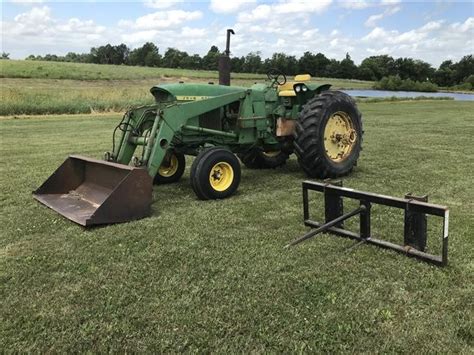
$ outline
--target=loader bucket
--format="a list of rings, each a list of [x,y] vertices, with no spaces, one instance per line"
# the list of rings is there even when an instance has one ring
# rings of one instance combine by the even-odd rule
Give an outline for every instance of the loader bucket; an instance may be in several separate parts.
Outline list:
[[[35,199],[67,218],[81,225],[86,226],[124,222],[139,219],[150,215],[152,194],[152,180],[146,169],[140,168],[73,155],[66,159],[62,165],[33,193]]]

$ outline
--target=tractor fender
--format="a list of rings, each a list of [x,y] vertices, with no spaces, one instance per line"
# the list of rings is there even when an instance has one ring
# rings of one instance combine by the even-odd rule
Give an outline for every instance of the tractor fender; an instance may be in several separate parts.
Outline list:
[[[314,89],[314,91],[316,94],[320,94],[321,92],[329,90],[332,85],[330,84],[324,84],[320,85]]]

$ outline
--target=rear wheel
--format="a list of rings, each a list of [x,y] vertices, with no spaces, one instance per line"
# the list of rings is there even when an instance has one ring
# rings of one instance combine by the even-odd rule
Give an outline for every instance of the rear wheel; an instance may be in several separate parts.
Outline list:
[[[154,184],[163,184],[172,183],[178,181],[182,176],[184,172],[185,168],[185,158],[184,154],[178,152],[172,151],[168,151],[154,179]]]
[[[247,168],[254,169],[269,169],[278,167],[284,165],[289,157],[289,154],[280,150],[274,151],[265,151],[260,148],[252,148],[249,152],[237,154],[242,162]]]
[[[230,196],[235,193],[239,185],[241,175],[240,164],[237,158],[233,153],[226,149],[217,147],[205,150],[198,155],[194,161],[191,170],[191,185],[198,198],[203,200],[216,199],[222,199]]]
[[[346,94],[338,91],[326,91],[309,101],[300,112],[296,126],[294,137],[294,146],[298,161],[303,170],[311,177],[321,178],[336,177],[348,174],[356,164],[361,149],[362,137],[362,122],[361,115],[353,99]]]

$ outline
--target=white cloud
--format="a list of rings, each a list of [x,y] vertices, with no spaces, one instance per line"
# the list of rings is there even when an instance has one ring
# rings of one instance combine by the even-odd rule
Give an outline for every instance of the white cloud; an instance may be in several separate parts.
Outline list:
[[[169,10],[167,11],[160,11],[148,14],[144,16],[138,18],[134,21],[123,20],[119,21],[119,25],[125,27],[130,27],[134,29],[141,30],[163,29],[170,28],[175,28],[184,23],[198,19],[202,18],[202,12],[200,11]]]
[[[370,27],[375,27],[377,22],[388,16],[389,16],[393,15],[401,10],[401,6],[397,6],[395,7],[391,7],[386,10],[382,13],[370,16],[365,23],[365,26]]]
[[[380,2],[384,5],[393,5],[401,3],[401,0],[383,0]]]
[[[397,57],[407,57],[418,58],[429,62],[435,65],[439,65],[445,58],[458,59],[465,55],[472,53],[474,46],[474,17],[469,17],[463,22],[448,24],[443,20],[435,21],[431,21],[418,28],[404,32],[400,32],[395,30],[386,30],[381,27],[376,27],[369,33],[361,39],[360,44],[362,48],[366,44],[366,53],[370,55],[381,54],[388,54]],[[367,55],[362,52],[362,56]]]
[[[142,44],[146,42],[152,42],[159,39],[159,32],[156,30],[149,30],[147,31],[139,31],[131,33],[125,33],[121,36],[123,41],[133,46]]]
[[[342,7],[350,9],[354,9],[358,10],[367,8],[374,5],[369,2],[370,1],[364,0],[341,0],[340,3]]]
[[[149,8],[158,9],[166,9],[172,7],[176,5],[184,2],[184,0],[144,0],[144,5]]]
[[[460,33],[465,33],[474,30],[474,17],[470,17],[463,23],[455,23],[450,26],[453,29],[451,30],[462,32]]]
[[[420,28],[419,27],[418,31],[423,32],[429,32],[440,29],[442,25],[445,22],[442,20],[438,21],[432,21],[427,23]]]
[[[10,0],[9,2],[13,3],[22,4],[35,4],[44,3],[44,0]]]
[[[91,20],[81,20],[77,18],[71,18],[67,20],[60,20],[53,17],[51,9],[47,6],[33,7],[28,11],[21,13],[14,17],[12,21],[2,22],[2,47],[11,51],[13,49],[26,55],[41,52],[42,54],[49,53],[65,54],[64,52],[85,48],[89,49],[90,47],[106,43],[107,41],[112,42],[108,37],[104,26],[100,26]]]
[[[33,7],[29,12],[21,13],[14,18],[14,22],[22,26],[34,26],[47,24],[51,22],[51,11],[49,7],[45,6],[41,7]]]
[[[380,1],[368,0],[339,0],[339,4],[344,8],[355,10],[362,10],[371,7],[390,5],[395,5],[399,4],[402,0],[384,0]]]
[[[241,12],[238,16],[238,21],[247,23],[250,22],[266,21],[272,19],[277,19],[285,22],[279,22],[282,23],[287,23],[292,20],[284,17],[287,15],[293,16],[293,20],[296,17],[307,17],[313,14],[319,14],[325,11],[333,1],[331,0],[322,0],[318,1],[310,0],[288,0],[288,1],[271,4],[262,4],[247,12]]]
[[[241,9],[247,5],[252,4],[256,2],[256,0],[211,0],[209,7],[213,12],[226,14],[233,13]]]

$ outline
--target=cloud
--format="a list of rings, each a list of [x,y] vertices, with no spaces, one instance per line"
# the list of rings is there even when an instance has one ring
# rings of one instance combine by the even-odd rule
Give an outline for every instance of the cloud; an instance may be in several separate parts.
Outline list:
[[[370,2],[366,0],[355,0],[343,1],[345,0],[338,2],[340,3],[342,7],[349,9],[354,9],[358,10],[367,8],[373,6],[373,3]]]
[[[318,1],[306,0],[288,0],[288,1],[271,4],[263,4],[259,5],[250,11],[239,13],[237,20],[245,23],[252,22],[265,21],[272,18],[274,19],[278,18],[287,23],[291,19],[285,18],[286,15],[290,15],[294,17],[307,17],[312,14],[319,14],[325,11],[333,1],[331,0],[322,0]]]
[[[2,22],[2,46],[10,51],[13,49],[26,55],[34,53],[63,53],[67,51],[77,50],[77,48],[88,48],[109,41],[106,28],[97,24],[91,20],[81,20],[77,18],[71,18],[67,20],[60,20],[53,17],[51,9],[47,6],[33,7],[28,11],[21,13],[14,17],[12,21]]]
[[[402,0],[384,0],[380,1],[366,0],[339,0],[339,4],[344,8],[355,10],[361,10],[372,7],[389,5],[395,5],[399,4]]]
[[[44,0],[10,0],[8,1],[12,3],[23,4],[35,4],[44,3]]]
[[[166,9],[174,6],[177,4],[182,3],[185,1],[183,0],[145,0],[144,3],[145,7],[156,9]]]
[[[250,4],[252,4],[256,2],[256,0],[211,0],[209,7],[213,12],[221,14],[226,14],[233,13]]]
[[[147,30],[160,29],[175,28],[184,23],[195,20],[200,19],[203,15],[201,11],[167,10],[169,11],[160,11],[148,14],[138,18],[134,21],[124,20],[119,21],[119,25],[123,27],[128,27],[139,30]]]
[[[389,16],[393,15],[401,10],[401,6],[397,6],[395,7],[391,7],[386,10],[382,13],[370,16],[366,21],[365,24],[366,27],[375,27],[377,22],[388,16]]]
[[[381,27],[376,27],[360,40],[360,47],[367,46],[365,51],[370,55],[381,54],[386,54],[398,57],[406,57],[419,58],[438,66],[442,60],[449,59],[458,59],[470,53],[474,47],[474,17],[469,17],[463,22],[459,22],[448,24],[443,20],[429,22],[420,27],[404,32],[400,32],[396,30],[386,30]]]

